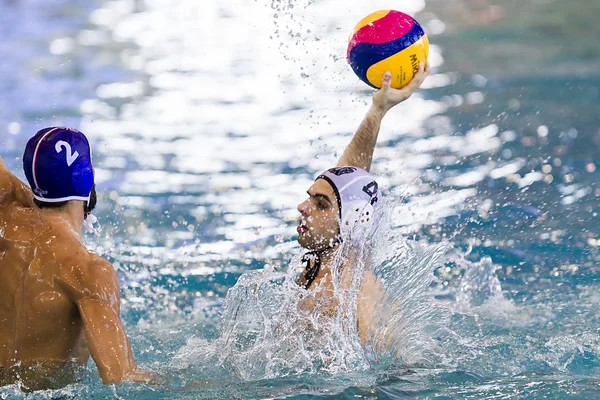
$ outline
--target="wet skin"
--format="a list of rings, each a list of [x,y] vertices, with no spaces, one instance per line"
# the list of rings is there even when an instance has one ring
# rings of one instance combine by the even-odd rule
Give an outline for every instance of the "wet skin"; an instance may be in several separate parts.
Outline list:
[[[119,285],[117,276],[111,264],[86,249],[81,240],[81,224],[83,220],[83,202],[71,201],[62,209],[40,209],[34,205],[31,190],[7,170],[0,157],[0,386],[19,382],[24,391],[58,388],[74,381],[91,354],[105,383],[125,380],[146,381],[150,378],[136,368],[129,343],[119,319]]]
[[[315,280],[309,288],[313,296],[303,299],[303,306],[311,311],[320,306],[321,315],[333,316],[338,304],[334,297],[333,268],[338,247],[337,242],[339,235],[339,208],[334,191],[330,184],[322,179],[318,179],[308,190],[308,198],[297,207],[301,215],[298,227],[298,241],[301,246],[309,250],[321,250],[331,248],[323,253],[321,267]],[[358,297],[356,317],[360,339],[364,343],[368,340],[370,330],[374,328],[371,322],[376,310],[376,306],[383,294],[383,287],[371,270],[367,269],[364,273]],[[341,280],[341,289],[347,289],[351,286],[352,269],[356,263],[350,256],[347,263],[342,269]]]
[[[321,267],[316,278],[309,288],[313,296],[303,299],[304,306],[314,310],[318,306],[322,314],[333,315],[338,305],[335,300],[332,276],[336,253],[338,247],[337,240],[339,233],[339,208],[334,191],[328,182],[318,178],[308,190],[309,198],[298,206],[300,216],[297,231],[299,245],[311,251],[321,251]],[[430,65],[420,64],[416,75],[406,86],[399,90],[391,88],[391,73],[387,72],[382,78],[382,88],[373,95],[373,103],[350,142],[337,163],[337,167],[354,166],[370,171],[374,151],[378,137],[382,120],[389,110],[406,100],[417,91],[430,72]],[[384,293],[383,285],[375,276],[370,267],[366,267],[358,296],[357,313],[358,333],[364,344],[376,327],[374,322],[376,314],[380,311],[377,306]],[[352,269],[358,264],[353,255],[349,253],[347,262],[341,272],[341,290],[351,287]],[[304,287],[302,275],[298,283]]]

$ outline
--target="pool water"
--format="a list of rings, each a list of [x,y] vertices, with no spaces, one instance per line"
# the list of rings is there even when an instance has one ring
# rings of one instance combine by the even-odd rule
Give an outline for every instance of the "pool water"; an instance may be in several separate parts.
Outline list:
[[[41,127],[56,124],[78,126],[94,144],[102,234],[85,239],[90,247],[113,263],[121,280],[123,321],[139,364],[170,378],[164,387],[126,384],[102,386],[92,361],[82,382],[58,391],[40,392],[27,398],[433,398],[595,398],[600,396],[599,266],[600,254],[600,47],[596,20],[600,7],[595,1],[435,0],[408,2],[402,10],[415,15],[430,36],[432,72],[423,90],[385,117],[373,167],[386,197],[385,212],[372,244],[379,275],[387,277],[388,291],[401,306],[386,337],[394,341],[396,353],[384,354],[360,346],[345,323],[318,325],[317,332],[294,331],[305,319],[293,312],[298,289],[292,284],[302,251],[295,242],[296,208],[317,173],[334,164],[367,110],[372,91],[355,76],[344,60],[347,35],[364,14],[391,6],[383,0],[337,2],[330,0],[203,2],[188,0],[130,0],[85,2],[81,0],[9,0],[0,3],[0,155],[22,179],[20,159],[26,140]],[[16,386],[0,388],[0,398],[22,397]]]

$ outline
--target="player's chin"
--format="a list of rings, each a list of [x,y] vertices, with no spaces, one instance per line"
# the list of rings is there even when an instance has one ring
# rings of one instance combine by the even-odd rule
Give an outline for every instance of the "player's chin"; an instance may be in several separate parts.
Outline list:
[[[298,234],[297,240],[301,247],[311,251],[317,250],[321,248],[320,241],[308,230],[305,231]]]
[[[308,234],[306,233],[299,233],[297,237],[297,241],[301,247],[305,248],[306,249],[311,250],[312,246],[312,241]]]
[[[331,247],[331,241],[326,240],[322,237],[316,238],[308,233],[299,234],[297,240],[300,246],[310,251],[320,251]]]

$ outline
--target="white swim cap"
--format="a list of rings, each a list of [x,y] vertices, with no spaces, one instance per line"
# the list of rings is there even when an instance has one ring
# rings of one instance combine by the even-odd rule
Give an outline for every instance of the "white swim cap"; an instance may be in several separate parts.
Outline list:
[[[360,227],[365,230],[372,225],[374,208],[381,198],[381,194],[378,188],[378,184],[366,170],[356,167],[350,166],[332,168],[320,174],[316,179],[323,179],[331,185],[335,193],[338,202],[340,222],[340,233],[342,238],[346,238],[355,228]]]

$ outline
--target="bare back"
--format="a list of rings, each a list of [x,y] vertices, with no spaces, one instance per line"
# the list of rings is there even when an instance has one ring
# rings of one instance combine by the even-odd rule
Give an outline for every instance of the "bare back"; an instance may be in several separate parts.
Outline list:
[[[0,204],[0,367],[4,369],[2,383],[9,383],[17,376],[23,380],[44,381],[48,378],[58,379],[57,372],[67,380],[73,380],[74,366],[84,364],[90,355],[85,346],[81,317],[77,305],[62,284],[65,276],[79,262],[86,263],[90,255],[79,241],[75,233],[57,218],[47,218],[30,200],[28,188],[15,177],[10,176],[13,193]],[[14,369],[16,364],[21,366],[19,370]]]
[[[155,377],[146,371],[138,370],[133,358],[130,345],[120,320],[120,299],[117,275],[111,264],[102,258],[88,251],[81,242],[81,232],[76,231],[68,212],[43,210],[34,205],[32,192],[17,178],[8,172],[0,157],[0,386],[19,382],[22,389],[28,391],[59,388],[77,380],[78,373],[92,354],[104,383],[124,381],[151,382]],[[79,204],[73,202],[70,210],[75,210]],[[80,212],[83,219],[83,207]]]

